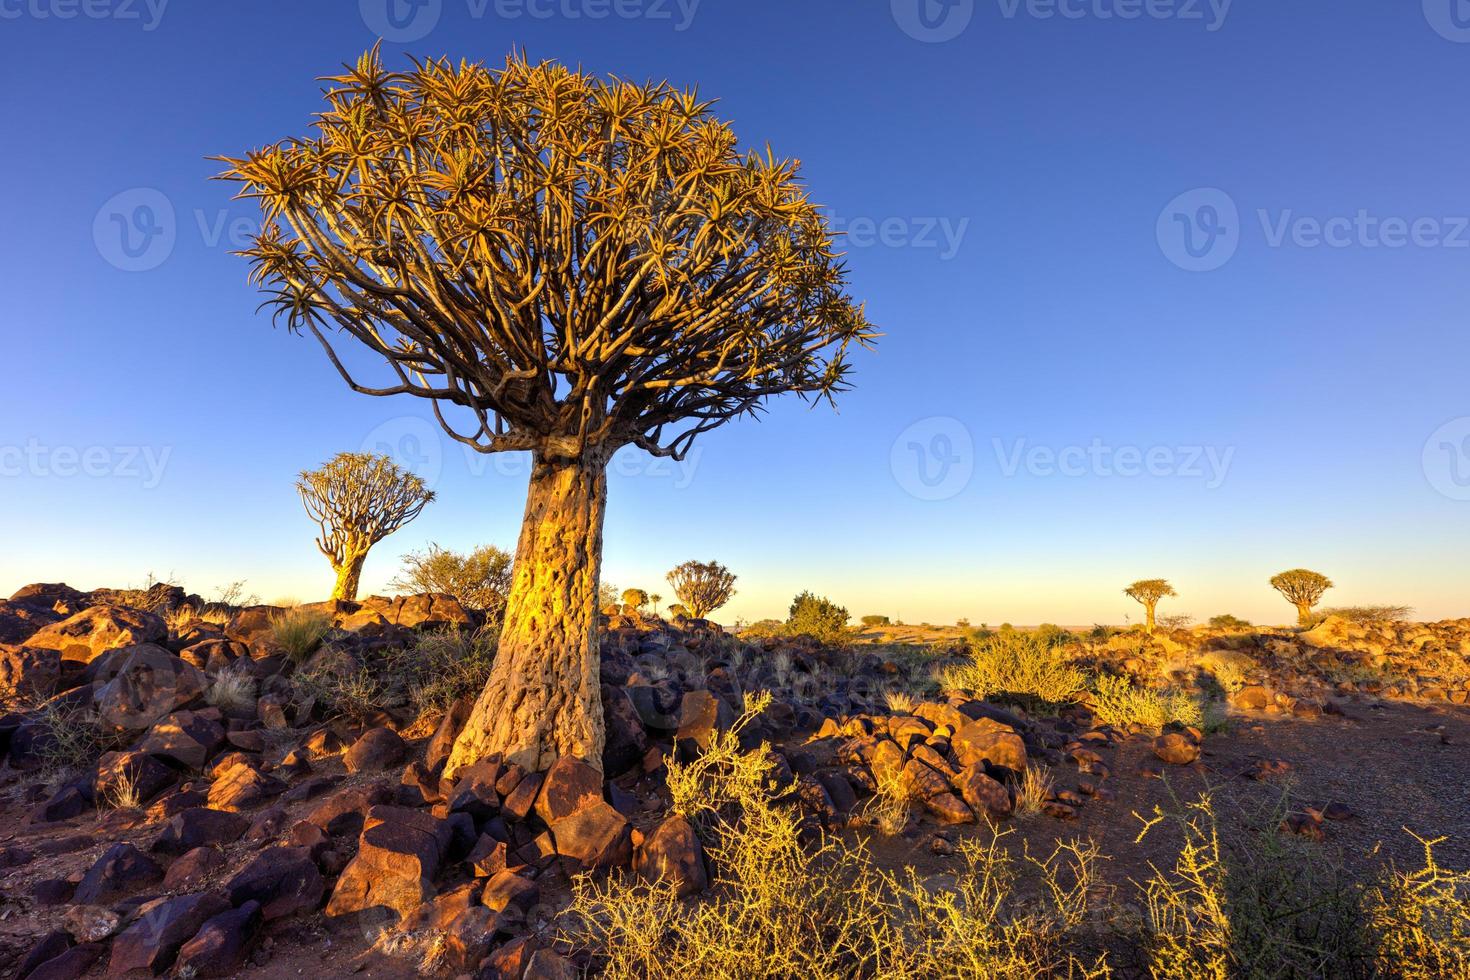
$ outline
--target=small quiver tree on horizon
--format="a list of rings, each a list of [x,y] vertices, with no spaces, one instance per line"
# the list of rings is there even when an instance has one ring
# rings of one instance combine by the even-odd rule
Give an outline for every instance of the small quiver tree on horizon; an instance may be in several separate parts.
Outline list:
[[[1320,600],[1325,591],[1333,587],[1332,581],[1326,576],[1314,571],[1299,568],[1282,572],[1269,579],[1271,585],[1296,607],[1298,614],[1298,625],[1310,627],[1312,618],[1312,609]]]
[[[379,455],[342,452],[316,470],[302,471],[296,485],[306,511],[321,529],[316,544],[337,575],[331,599],[355,600],[357,596],[363,564],[372,546],[414,519],[435,496],[418,476],[399,468],[389,457]]]
[[[598,593],[609,458],[623,445],[682,460],[699,434],[760,410],[781,393],[827,401],[848,387],[850,349],[877,337],[848,287],[826,218],[805,192],[797,161],[742,148],[734,132],[697,94],[660,82],[630,82],[512,56],[501,68],[434,58],[400,72],[385,69],[376,49],[330,79],[314,131],[226,161],[223,175],[263,208],[263,229],[245,252],[279,322],[315,338],[350,388],[369,395],[413,394],[429,400],[449,437],[479,452],[530,451],[533,467],[503,630],[492,673],[447,761],[448,775],[493,753],[537,771],[567,753],[600,767],[604,739],[596,639]],[[388,369],[382,381],[362,381],[335,347],[345,342],[377,355]]]
[[[1124,590],[1124,594],[1143,605],[1146,613],[1145,633],[1150,636],[1156,631],[1156,606],[1162,598],[1177,596],[1177,593],[1167,580],[1161,579],[1138,580]]]
[[[670,570],[666,577],[689,618],[702,619],[728,602],[736,593],[734,587],[737,577],[719,562],[700,562],[691,560],[683,563]]]

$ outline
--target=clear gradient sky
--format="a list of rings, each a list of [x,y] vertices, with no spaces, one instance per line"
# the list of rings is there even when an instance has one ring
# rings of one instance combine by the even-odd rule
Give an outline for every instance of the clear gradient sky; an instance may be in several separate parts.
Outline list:
[[[834,413],[792,400],[708,436],[682,468],[629,451],[611,481],[604,579],[661,592],[663,570],[686,558],[719,558],[741,577],[725,619],[776,616],[806,587],[865,612],[938,622],[1118,622],[1139,609],[1120,592],[1133,578],[1167,576],[1181,593],[1161,611],[1287,621],[1292,611],[1265,583],[1273,572],[1305,564],[1337,580],[1328,603],[1406,602],[1427,618],[1470,615],[1470,331],[1470,22],[1455,19],[1455,1],[1234,0],[419,0],[313,0],[0,0],[0,75],[4,117],[0,423],[0,594],[37,580],[88,588],[171,574],[201,594],[239,578],[262,597],[324,597],[332,579],[292,488],[293,475],[341,450],[388,445],[431,477],[441,498],[369,558],[363,587],[382,588],[403,552],[426,544],[514,546],[528,476],[525,457],[470,458],[433,433],[426,404],[349,393],[311,340],[273,329],[231,248],[258,216],[212,176],[211,154],[237,153],[308,129],[322,76],[387,34],[389,62],[410,53],[500,61],[511,48],[605,72],[699,86],[747,142],[800,158],[814,197],[847,232],[853,288],[886,335],[876,353],[857,357],[856,388]]]

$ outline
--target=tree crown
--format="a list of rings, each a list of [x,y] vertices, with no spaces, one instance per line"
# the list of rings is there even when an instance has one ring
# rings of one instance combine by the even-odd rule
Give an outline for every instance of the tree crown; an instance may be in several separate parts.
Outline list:
[[[1167,580],[1161,579],[1137,580],[1123,591],[1126,595],[1145,605],[1156,603],[1162,598],[1177,596],[1177,592]]]
[[[694,618],[702,618],[727,603],[735,594],[734,584],[737,577],[719,562],[700,562],[691,560],[683,563],[668,572],[667,579],[680,603],[688,609]]]
[[[1277,574],[1270,579],[1270,584],[1292,603],[1298,604],[1302,603],[1315,604],[1327,590],[1333,587],[1332,581],[1320,573],[1306,569],[1294,569]]]
[[[314,136],[286,140],[226,162],[222,175],[263,208],[265,223],[246,255],[277,319],[314,335],[351,388],[372,395],[411,393],[430,399],[450,436],[483,452],[530,449],[564,455],[632,443],[654,454],[682,457],[698,434],[740,415],[757,413],[767,397],[788,392],[829,398],[846,387],[849,346],[868,344],[877,336],[852,298],[826,222],[799,182],[797,161],[739,149],[731,127],[711,115],[710,102],[664,83],[634,83],[512,57],[499,69],[445,59],[415,62],[411,71],[388,72],[374,49],[330,82]],[[382,384],[360,384],[334,349],[333,326],[384,359],[391,373]]]
[[[389,458],[381,455],[343,452],[316,470],[304,471],[298,477],[297,488],[305,508],[322,530],[317,545],[328,558],[338,561],[355,552],[366,550],[416,517],[435,496],[418,476],[401,469]]]

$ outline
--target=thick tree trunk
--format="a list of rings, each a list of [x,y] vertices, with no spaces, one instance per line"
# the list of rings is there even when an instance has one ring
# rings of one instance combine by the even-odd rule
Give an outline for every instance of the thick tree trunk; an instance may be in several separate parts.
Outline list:
[[[1145,628],[1146,634],[1151,635],[1155,632],[1156,614],[1156,604],[1150,603],[1145,604],[1146,614],[1146,624]]]
[[[1309,626],[1312,618],[1312,605],[1307,602],[1298,602],[1296,604],[1299,616],[1299,626]]]
[[[449,775],[495,752],[533,772],[546,769],[561,755],[577,756],[600,770],[604,740],[597,633],[597,601],[606,492],[606,454],[598,449],[575,460],[536,454],[497,655],[488,681],[453,748],[445,770]]]
[[[336,599],[355,600],[359,591],[361,573],[367,554],[363,553],[349,556],[337,569],[337,580],[331,598]]]

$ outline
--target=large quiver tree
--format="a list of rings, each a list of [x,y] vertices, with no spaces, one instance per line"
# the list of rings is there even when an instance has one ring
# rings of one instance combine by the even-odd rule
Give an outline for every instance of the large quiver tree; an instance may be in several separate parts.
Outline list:
[[[699,434],[759,408],[770,395],[829,397],[846,387],[848,348],[874,337],[860,306],[850,298],[826,222],[799,183],[797,162],[739,149],[735,135],[697,96],[662,83],[632,83],[512,58],[500,69],[436,59],[404,72],[385,71],[375,50],[332,79],[314,136],[284,141],[228,162],[224,175],[261,204],[266,220],[248,255],[279,319],[314,336],[351,387],[366,394],[425,396],[451,437],[479,451],[530,450],[532,475],[502,639],[491,677],[449,758],[451,772],[495,751],[536,769],[567,753],[600,764],[602,729],[595,631],[606,464],[617,448],[631,444],[656,455],[682,458]],[[342,337],[366,347],[388,364],[387,381],[365,384],[335,349]]]
[[[1279,573],[1270,579],[1270,584],[1297,608],[1298,622],[1300,626],[1311,626],[1312,610],[1326,591],[1334,586],[1327,576],[1312,570],[1297,568]]]

